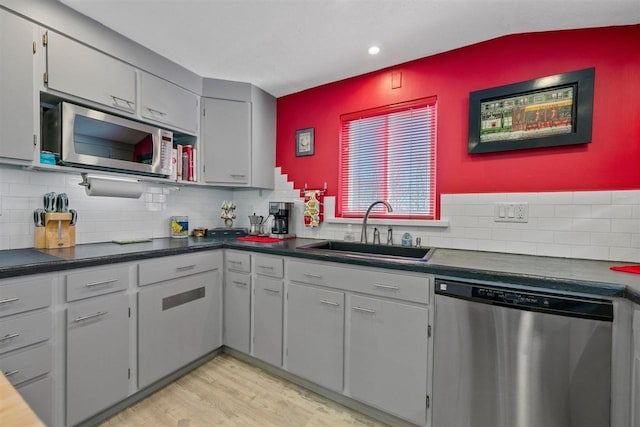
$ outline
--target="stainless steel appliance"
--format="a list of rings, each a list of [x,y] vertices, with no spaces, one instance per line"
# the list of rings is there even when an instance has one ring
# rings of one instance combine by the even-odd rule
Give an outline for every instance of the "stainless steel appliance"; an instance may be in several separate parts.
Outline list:
[[[65,102],[61,102],[43,114],[42,127],[42,149],[57,154],[60,164],[80,166],[93,169],[117,170],[138,174],[157,176],[168,176],[171,172],[171,155],[173,147],[173,132],[145,124]]]
[[[289,231],[289,223],[292,211],[293,211],[293,203],[289,202],[269,202],[269,214],[273,216],[273,220],[271,234],[273,237],[282,238],[287,238],[293,236]]]
[[[610,301],[574,296],[563,296],[551,293],[516,290],[497,286],[438,279],[435,288],[433,427],[610,427],[611,364],[613,308]]]

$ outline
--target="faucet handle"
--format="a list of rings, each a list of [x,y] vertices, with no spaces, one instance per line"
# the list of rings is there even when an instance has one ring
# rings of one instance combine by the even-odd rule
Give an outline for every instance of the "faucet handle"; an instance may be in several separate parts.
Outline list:
[[[393,245],[393,230],[391,226],[389,226],[387,232],[388,232],[387,237],[387,245]]]
[[[380,244],[380,233],[378,229],[374,227],[373,238],[373,244]]]

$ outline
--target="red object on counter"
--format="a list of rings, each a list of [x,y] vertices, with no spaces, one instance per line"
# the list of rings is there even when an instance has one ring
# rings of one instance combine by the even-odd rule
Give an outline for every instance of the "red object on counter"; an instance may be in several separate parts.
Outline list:
[[[640,274],[640,265],[629,265],[625,266],[616,266],[610,267],[611,270],[627,272],[629,273]]]
[[[264,243],[274,243],[279,242],[284,240],[295,239],[295,236],[291,237],[283,238],[276,238],[264,236],[247,236],[245,237],[239,237],[235,240],[242,241],[244,241]]]

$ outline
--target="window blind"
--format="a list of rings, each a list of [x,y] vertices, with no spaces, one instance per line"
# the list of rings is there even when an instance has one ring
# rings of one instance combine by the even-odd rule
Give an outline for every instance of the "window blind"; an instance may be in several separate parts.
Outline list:
[[[393,213],[387,213],[384,206],[376,206],[370,217],[393,217],[407,219],[433,219],[435,215],[435,139],[436,99],[430,98],[341,116],[341,128],[338,203],[338,215],[342,217],[362,217],[371,203],[380,199],[388,201],[393,207]]]

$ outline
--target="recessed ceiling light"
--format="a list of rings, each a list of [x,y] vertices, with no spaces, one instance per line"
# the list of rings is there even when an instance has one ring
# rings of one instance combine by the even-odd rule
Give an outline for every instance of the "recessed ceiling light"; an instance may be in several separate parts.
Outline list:
[[[368,49],[368,53],[371,55],[376,55],[380,52],[380,48],[377,46],[372,46]]]

